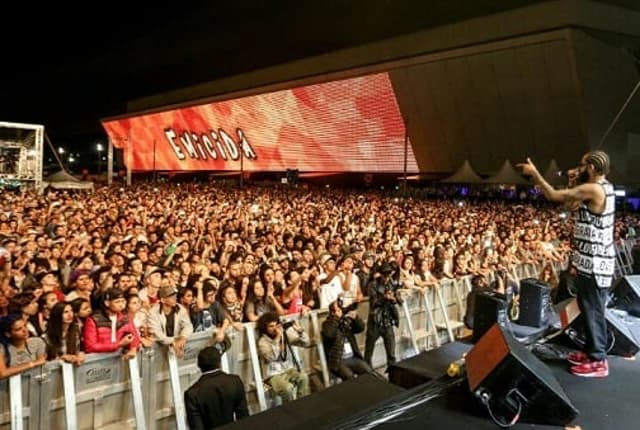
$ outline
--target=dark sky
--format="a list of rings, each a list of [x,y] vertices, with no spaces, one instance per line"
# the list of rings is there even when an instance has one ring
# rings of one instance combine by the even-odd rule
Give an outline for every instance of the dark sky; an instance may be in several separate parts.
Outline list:
[[[322,53],[382,39],[544,0],[429,0],[393,0],[247,1],[235,0],[196,2],[90,2],[71,7],[58,4],[12,6],[0,18],[0,37],[3,42],[0,67],[0,120],[42,123],[55,144],[80,145],[103,134],[99,118],[125,113],[128,100]]]

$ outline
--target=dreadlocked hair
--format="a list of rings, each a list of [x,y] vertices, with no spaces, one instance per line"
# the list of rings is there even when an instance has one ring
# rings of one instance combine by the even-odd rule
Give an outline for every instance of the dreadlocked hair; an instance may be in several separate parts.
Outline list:
[[[601,175],[607,175],[610,170],[610,160],[608,155],[603,151],[599,150],[589,151],[586,155],[585,153],[584,159],[585,163],[592,165],[597,173]]]

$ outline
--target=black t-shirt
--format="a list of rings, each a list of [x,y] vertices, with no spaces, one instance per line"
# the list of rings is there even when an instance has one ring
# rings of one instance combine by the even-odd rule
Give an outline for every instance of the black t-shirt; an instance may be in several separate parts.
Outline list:
[[[208,309],[212,318],[213,324],[214,326],[218,327],[222,325],[224,321],[227,317],[227,313],[223,306],[217,301],[211,305]]]

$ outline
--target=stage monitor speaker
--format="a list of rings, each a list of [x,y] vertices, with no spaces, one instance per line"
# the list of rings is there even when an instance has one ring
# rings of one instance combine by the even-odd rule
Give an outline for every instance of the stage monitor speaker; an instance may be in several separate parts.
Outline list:
[[[618,281],[612,290],[612,296],[611,305],[616,308],[625,311],[634,316],[640,317],[640,275],[633,275],[631,276],[625,276]]]
[[[640,345],[633,333],[631,328],[624,319],[620,317],[611,309],[607,309],[605,316],[607,324],[608,337],[607,350],[607,354],[628,357],[635,356],[640,350]],[[583,347],[585,343],[584,326],[584,317],[581,313],[565,330],[566,335],[579,347]]]
[[[510,426],[519,420],[528,423],[556,425],[565,425],[572,421],[579,413],[553,375],[550,369],[509,334],[499,324],[494,324],[466,355],[466,368],[469,387],[474,396],[484,404],[493,420],[501,426]]]
[[[486,291],[478,293],[475,297],[474,311],[473,316],[473,331],[472,342],[475,342],[483,336],[485,332],[489,329],[496,323],[504,326],[508,320],[508,304],[504,295]]]
[[[579,307],[575,298],[569,298],[555,305],[554,307],[560,323],[560,328],[565,329],[571,325],[576,319],[580,315],[580,311]]]
[[[635,274],[640,274],[640,245],[636,244],[632,249],[631,252],[631,256],[633,261],[632,266],[632,273]]]
[[[519,311],[518,325],[541,328],[547,325],[549,317],[549,309],[551,302],[550,286],[544,282],[534,278],[521,279],[520,288]]]

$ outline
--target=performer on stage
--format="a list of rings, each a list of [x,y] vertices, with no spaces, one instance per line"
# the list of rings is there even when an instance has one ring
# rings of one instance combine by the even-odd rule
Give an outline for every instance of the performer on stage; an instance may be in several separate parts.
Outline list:
[[[607,333],[605,310],[607,291],[612,282],[615,264],[614,234],[615,197],[613,185],[604,177],[609,173],[610,163],[608,155],[602,151],[597,150],[589,152],[582,157],[580,164],[572,173],[577,182],[574,186],[564,190],[556,190],[546,182],[529,158],[526,163],[518,165],[522,170],[523,174],[531,177],[534,183],[540,187],[548,200],[565,203],[570,209],[578,211],[574,230],[573,253],[571,259],[571,270],[576,272],[577,301],[581,312],[584,316],[586,340],[584,351],[569,354],[568,359],[573,366],[569,369],[574,375],[586,377],[608,377],[608,364],[606,359]]]

